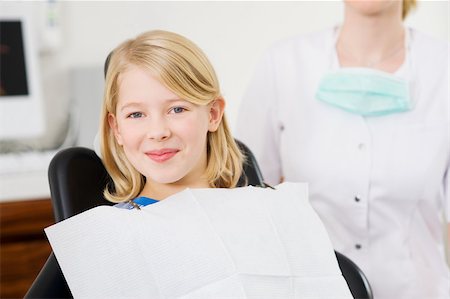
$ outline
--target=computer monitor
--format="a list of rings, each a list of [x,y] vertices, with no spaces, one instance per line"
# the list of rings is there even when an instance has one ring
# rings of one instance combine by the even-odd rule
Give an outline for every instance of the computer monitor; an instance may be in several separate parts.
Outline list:
[[[41,91],[40,73],[38,69],[38,49],[35,43],[36,34],[35,27],[32,23],[32,11],[15,6],[13,1],[9,6],[4,3],[0,7],[0,127],[0,140],[12,140],[36,137],[43,134],[45,129],[43,102]]]

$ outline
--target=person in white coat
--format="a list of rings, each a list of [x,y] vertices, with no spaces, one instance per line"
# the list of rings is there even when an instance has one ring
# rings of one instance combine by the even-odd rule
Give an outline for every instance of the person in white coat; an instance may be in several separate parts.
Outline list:
[[[275,43],[266,53],[259,65],[242,101],[235,135],[251,148],[260,164],[267,183],[276,184],[283,180],[308,182],[311,203],[325,224],[336,250],[350,257],[366,273],[376,299],[449,299],[449,270],[445,255],[445,233],[449,220],[449,165],[450,161],[449,120],[449,44],[403,25],[403,20],[412,6],[416,5],[414,0],[362,1],[345,1],[345,17],[341,25],[322,32],[294,37]]]

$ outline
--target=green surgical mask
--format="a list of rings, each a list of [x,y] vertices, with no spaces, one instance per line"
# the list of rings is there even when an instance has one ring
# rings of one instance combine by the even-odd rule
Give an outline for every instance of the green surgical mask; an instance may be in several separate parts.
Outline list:
[[[349,112],[365,116],[382,116],[411,110],[412,106],[410,96],[408,81],[397,77],[389,73],[367,68],[343,68],[336,71],[326,74],[319,83],[319,87],[316,93],[316,98],[321,101]]]

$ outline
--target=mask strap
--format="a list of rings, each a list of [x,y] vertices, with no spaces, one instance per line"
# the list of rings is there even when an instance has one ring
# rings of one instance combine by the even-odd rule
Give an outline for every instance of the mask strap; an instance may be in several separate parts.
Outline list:
[[[414,38],[413,33],[411,28],[405,27],[406,32],[405,33],[405,43],[406,55],[405,59],[406,67],[403,71],[405,72],[404,77],[407,81],[409,85],[411,103],[412,105],[412,110],[416,106],[418,98],[419,92],[419,87],[418,83],[416,79],[417,75],[415,71],[414,50],[411,44],[414,42]]]
[[[333,29],[332,35],[331,42],[329,46],[330,52],[331,53],[330,58],[328,70],[330,71],[334,71],[340,68],[340,65],[337,53],[336,46],[337,40],[339,36],[341,31],[341,27],[340,25],[336,25]]]

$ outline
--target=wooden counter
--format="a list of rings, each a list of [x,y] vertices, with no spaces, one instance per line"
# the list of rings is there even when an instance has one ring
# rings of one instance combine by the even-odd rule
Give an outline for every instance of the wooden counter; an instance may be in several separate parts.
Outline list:
[[[0,228],[1,232],[0,243],[0,298],[23,298],[32,283],[47,259],[51,251],[51,248],[42,229],[54,223],[54,219],[50,199],[46,199],[30,200],[9,202],[7,201],[0,202]]]

